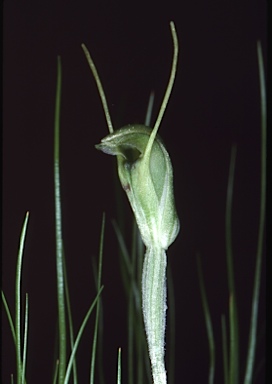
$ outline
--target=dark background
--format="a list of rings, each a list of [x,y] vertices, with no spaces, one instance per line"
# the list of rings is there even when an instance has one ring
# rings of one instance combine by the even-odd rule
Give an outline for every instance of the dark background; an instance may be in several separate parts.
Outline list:
[[[23,266],[23,293],[28,292],[30,309],[27,383],[51,383],[56,321],[56,307],[53,172],[53,130],[57,55],[61,55],[63,72],[61,116],[61,169],[64,242],[76,330],[79,325],[95,293],[92,269],[92,257],[97,257],[102,213],[106,212],[105,248],[103,269],[104,337],[104,353],[106,383],[115,383],[117,347],[123,347],[123,363],[126,364],[126,303],[120,275],[117,241],[110,221],[117,216],[114,182],[115,159],[98,152],[94,147],[108,132],[96,86],[80,46],[83,41],[91,51],[105,88],[113,123],[116,128],[135,122],[143,123],[150,91],[155,90],[154,123],[168,80],[172,58],[172,44],[169,22],[174,19],[179,37],[180,49],[178,71],[172,96],[160,129],[173,163],[176,203],[182,227],[180,234],[168,253],[173,272],[176,300],[176,382],[207,383],[209,356],[196,267],[196,253],[200,251],[215,332],[217,353],[216,382],[222,382],[221,315],[228,312],[228,296],[225,254],[225,201],[231,145],[236,142],[238,148],[235,175],[233,210],[233,236],[234,262],[240,320],[241,370],[246,355],[258,229],[260,180],[260,105],[256,42],[260,38],[266,56],[266,3],[260,0],[238,1],[147,2],[142,6],[134,2],[84,1],[34,2],[36,1],[4,1],[4,51],[3,210],[3,265],[2,284],[13,314],[15,270],[20,231],[25,213],[29,209],[30,215]],[[3,343],[2,382],[7,383],[15,369],[14,346],[4,313],[3,320]],[[85,332],[79,352],[80,383],[87,383],[93,328],[92,320]],[[264,327],[264,270],[260,301],[259,329]],[[257,363],[264,357],[264,339],[257,349]],[[256,382],[264,383],[264,368]],[[126,210],[128,204],[123,193]],[[126,222],[129,229],[130,216]]]

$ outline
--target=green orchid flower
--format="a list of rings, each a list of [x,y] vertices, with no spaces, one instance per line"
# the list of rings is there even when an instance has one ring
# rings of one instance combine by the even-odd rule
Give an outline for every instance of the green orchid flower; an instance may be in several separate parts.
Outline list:
[[[114,131],[104,91],[93,61],[86,47],[81,44],[95,79],[101,99],[110,134],[101,140],[100,144],[95,147],[107,154],[117,155],[118,173],[121,184],[127,195],[144,243],[146,247],[142,276],[142,308],[154,384],[167,384],[167,379],[164,361],[165,328],[166,320],[166,270],[167,262],[166,251],[176,238],[180,227],[175,205],[173,189],[173,171],[170,157],[161,139],[157,133],[171,93],[176,72],[178,53],[178,42],[174,24],[172,21],[170,25],[173,40],[174,50],[172,68],[169,81],[156,123],[153,129],[143,125],[129,125]]]
[[[179,222],[175,207],[173,191],[173,172],[170,158],[161,139],[157,135],[151,146],[150,143],[152,130],[144,125],[131,125],[120,129],[102,139],[101,144],[96,145],[96,148],[101,150],[106,153],[117,156],[118,166],[118,171],[121,184],[127,195],[132,208],[144,243],[147,248],[155,244],[166,250],[175,239],[179,231]]]

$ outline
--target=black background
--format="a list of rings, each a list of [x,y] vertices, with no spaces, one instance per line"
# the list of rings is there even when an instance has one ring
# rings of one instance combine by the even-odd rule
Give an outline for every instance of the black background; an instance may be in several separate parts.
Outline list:
[[[53,130],[57,55],[61,55],[63,74],[61,117],[61,169],[64,242],[76,330],[95,293],[92,269],[92,257],[97,257],[102,213],[106,213],[105,247],[103,271],[104,337],[104,356],[106,383],[115,383],[117,347],[123,347],[123,363],[126,364],[126,302],[120,276],[117,241],[110,221],[117,216],[114,176],[116,165],[115,159],[98,152],[94,147],[108,132],[96,86],[80,45],[83,41],[92,53],[106,92],[114,127],[118,128],[129,123],[143,123],[150,91],[155,90],[154,123],[168,80],[172,58],[172,44],[169,22],[174,20],[179,38],[180,48],[178,71],[173,92],[160,129],[173,163],[176,203],[182,227],[179,236],[168,252],[173,272],[176,300],[176,382],[207,383],[209,358],[206,332],[201,304],[196,264],[196,252],[200,252],[215,331],[217,353],[216,382],[222,382],[221,315],[228,312],[228,296],[225,254],[225,201],[231,145],[236,142],[237,148],[233,209],[233,248],[240,320],[241,370],[246,356],[258,228],[260,181],[260,103],[256,43],[260,38],[266,56],[266,3],[260,0],[242,1],[145,2],[143,6],[136,2],[76,1],[35,2],[27,0],[4,2],[4,45],[3,216],[3,288],[14,314],[14,288],[16,260],[20,233],[25,212],[29,209],[30,215],[23,266],[23,293],[28,292],[30,309],[27,383],[51,383],[55,338],[56,304],[53,173]],[[3,344],[2,382],[7,383],[15,369],[14,346],[5,313],[3,319]],[[80,383],[87,383],[88,377],[93,325],[91,320],[78,354]],[[264,327],[264,270],[261,290],[259,327]],[[264,340],[257,349],[257,362],[264,356]],[[128,217],[127,224],[129,237],[130,210],[123,194]],[[263,371],[256,382],[264,383]]]

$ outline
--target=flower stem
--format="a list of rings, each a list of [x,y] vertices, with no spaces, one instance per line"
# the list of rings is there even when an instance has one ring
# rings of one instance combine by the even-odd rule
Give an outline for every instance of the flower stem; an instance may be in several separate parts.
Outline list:
[[[166,320],[166,269],[167,263],[165,250],[161,248],[148,247],[146,251],[142,276],[142,300],[143,314],[150,358],[151,362],[153,379],[154,384],[167,384],[165,365],[164,360],[165,332]]]

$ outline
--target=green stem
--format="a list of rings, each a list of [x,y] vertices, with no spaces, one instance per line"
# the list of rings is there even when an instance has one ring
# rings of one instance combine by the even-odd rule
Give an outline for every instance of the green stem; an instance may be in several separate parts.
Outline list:
[[[28,220],[29,216],[29,212],[27,212],[25,218],[21,234],[20,241],[18,256],[16,272],[15,292],[15,317],[16,351],[17,373],[17,384],[21,384],[22,370],[21,342],[21,282],[22,266],[23,254],[25,239]]]
[[[230,355],[229,360],[229,377],[230,383],[234,384],[238,384],[239,380],[239,339],[238,318],[238,314],[236,296],[233,261],[232,238],[231,226],[232,220],[232,208],[233,196],[234,176],[237,145],[233,145],[231,151],[231,158],[230,163],[228,184],[227,188],[226,211],[226,247],[227,269],[228,276],[229,296],[230,327],[230,347],[229,351]]]
[[[118,351],[118,356],[117,371],[117,384],[121,384],[121,348],[119,348]]]
[[[169,346],[168,367],[168,380],[169,384],[174,384],[175,380],[175,375],[174,377],[175,369],[175,356],[176,358],[175,349],[176,334],[175,309],[175,301],[174,288],[173,277],[170,263],[168,265],[167,277],[168,297],[168,304],[169,312],[168,316],[169,342]]]
[[[228,362],[228,358],[227,339],[227,333],[226,320],[225,315],[222,315],[221,318],[222,337],[222,344],[223,360],[223,364],[224,380],[224,384],[228,384],[229,382]]]
[[[91,363],[90,374],[90,384],[94,384],[95,363],[96,353],[97,341],[98,329],[100,310],[100,300],[101,302],[100,296],[97,301],[96,309],[96,313],[95,324],[93,340],[92,353]],[[99,261],[97,275],[97,292],[99,292],[102,286],[101,285],[102,268],[103,254],[104,235],[105,229],[105,215],[103,212],[101,231],[100,239],[99,254]]]
[[[63,264],[64,278],[65,296],[67,311],[68,322],[70,341],[70,347],[72,351],[74,344],[74,333],[72,313],[71,306],[69,289],[67,273],[66,267],[66,263],[64,251],[64,246],[62,241],[63,257]],[[73,366],[73,384],[78,384],[77,375],[77,370],[76,359],[74,359]]]
[[[252,382],[252,378],[255,358],[256,343],[257,335],[257,323],[259,300],[261,277],[261,270],[263,246],[265,219],[266,191],[266,94],[265,85],[264,68],[261,44],[258,40],[257,48],[259,71],[260,87],[261,109],[261,186],[260,209],[259,229],[256,261],[253,293],[251,315],[248,353],[247,358],[247,364],[244,383],[248,384]]]
[[[142,298],[143,314],[145,326],[152,369],[153,380],[154,384],[166,384],[167,381],[164,360],[165,334],[166,318],[166,270],[167,262],[165,250],[161,248],[149,247],[146,251],[143,268],[142,277]]]
[[[3,291],[1,291],[2,295],[2,299],[6,314],[7,314],[8,321],[10,326],[13,339],[14,343],[15,347],[16,345],[16,338],[15,329],[13,321],[8,304],[7,300],[6,299],[5,295]]]
[[[26,363],[27,346],[28,328],[28,316],[29,312],[28,307],[28,295],[26,292],[26,296],[25,301],[26,299],[25,306],[25,316],[24,333],[24,337],[23,350],[22,369],[21,382],[22,384],[26,383],[25,379]]]
[[[65,384],[69,384],[70,375],[74,359],[84,330],[86,327],[87,322],[98,300],[103,289],[102,285],[90,307],[85,316],[83,320],[75,340],[74,346],[72,351],[68,362],[64,380],[61,383]]]
[[[59,365],[58,378],[59,384],[62,384],[64,380],[66,367],[66,332],[65,309],[64,271],[63,260],[62,235],[61,214],[60,178],[59,165],[59,142],[60,120],[61,83],[61,64],[60,57],[58,57],[58,64],[56,96],[55,115],[54,149],[54,173],[55,195],[55,219],[56,241],[56,260],[57,282],[58,311],[59,331]]]

